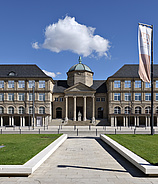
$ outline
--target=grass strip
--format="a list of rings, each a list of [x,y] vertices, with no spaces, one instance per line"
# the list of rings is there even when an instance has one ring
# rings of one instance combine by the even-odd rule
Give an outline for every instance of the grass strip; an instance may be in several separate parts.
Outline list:
[[[8,134],[1,134],[0,137],[0,146],[4,146],[3,145],[6,147],[0,148],[0,165],[21,165],[28,161],[29,160],[34,156],[41,151],[51,143],[63,134]]]
[[[122,145],[136,154],[146,160],[150,163],[154,165],[158,165],[158,135],[142,135],[136,134],[138,135],[124,134],[119,134],[115,135],[106,135]]]

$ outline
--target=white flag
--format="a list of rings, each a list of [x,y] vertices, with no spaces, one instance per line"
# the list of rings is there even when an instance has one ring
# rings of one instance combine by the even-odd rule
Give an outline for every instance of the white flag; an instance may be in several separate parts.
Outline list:
[[[150,65],[151,49],[151,35],[152,29],[148,27],[141,25],[139,25],[138,38],[139,54],[139,75],[141,79],[145,82],[150,82]]]

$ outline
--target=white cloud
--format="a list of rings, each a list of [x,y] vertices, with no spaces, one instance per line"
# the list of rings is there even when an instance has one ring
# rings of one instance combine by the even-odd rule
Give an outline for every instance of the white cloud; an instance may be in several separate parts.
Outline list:
[[[34,42],[32,45],[33,48],[35,49],[39,49],[40,48],[38,44],[38,42]]]
[[[59,72],[55,73],[53,72],[49,72],[45,70],[42,70],[45,74],[53,78],[57,77],[55,76],[62,74]]]
[[[85,25],[79,24],[79,23],[75,21],[75,17],[71,17],[67,16],[63,19],[58,19],[60,20],[56,23],[49,25],[45,30],[45,38],[44,43],[40,46],[42,47],[50,50],[53,52],[59,53],[59,52],[68,50],[83,56],[86,57],[94,54],[95,52],[99,56],[107,56],[107,52],[110,48],[109,41],[98,35],[94,35],[95,28],[89,27]],[[34,42],[34,48],[39,48],[38,42]]]

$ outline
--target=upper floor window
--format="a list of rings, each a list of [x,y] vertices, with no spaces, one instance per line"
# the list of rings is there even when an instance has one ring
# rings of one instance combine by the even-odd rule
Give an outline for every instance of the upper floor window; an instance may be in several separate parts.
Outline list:
[[[8,93],[8,101],[14,101],[14,93]]]
[[[14,114],[14,107],[8,107],[8,114]]]
[[[137,81],[135,81],[135,88],[141,88],[141,81],[139,80]]]
[[[45,88],[45,81],[39,81],[39,88]]]
[[[120,93],[115,93],[114,96],[114,101],[120,101]]]
[[[135,101],[141,101],[141,93],[135,93]]]
[[[141,114],[141,107],[135,107],[135,114]]]
[[[102,96],[101,101],[104,102],[105,100],[104,96],[103,98]]]
[[[29,93],[29,101],[33,101],[33,94],[31,93]]]
[[[114,88],[120,88],[121,83],[118,79],[117,81],[114,81]]]
[[[45,108],[43,107],[39,107],[39,114],[45,114]]]
[[[158,88],[158,80],[156,80],[156,88]]]
[[[125,106],[125,114],[130,114],[131,109],[128,105],[126,108]]]
[[[18,100],[20,101],[24,101],[24,93],[19,93],[18,96]]]
[[[63,102],[63,97],[60,97],[60,102]]]
[[[39,93],[39,101],[45,101],[45,94],[43,93]]]
[[[58,98],[56,96],[55,99],[56,103],[58,100]]]
[[[0,114],[3,114],[4,112],[4,108],[2,107],[0,107]]]
[[[4,81],[2,79],[0,82],[0,88],[4,88]]]
[[[145,88],[151,88],[151,83],[145,82]]]
[[[8,83],[8,88],[14,88],[14,81],[13,80],[9,80]]]
[[[131,101],[131,93],[125,93],[125,101]]]
[[[121,108],[117,106],[114,108],[114,114],[121,114]]]
[[[8,75],[11,76],[16,76],[16,73],[12,71],[11,72],[10,71]]]
[[[131,81],[127,81],[129,80],[125,81],[125,88],[131,88]]]
[[[156,93],[156,101],[158,101],[158,93]]]
[[[145,112],[146,114],[150,114],[151,112],[151,107],[149,106],[145,108]]]
[[[2,93],[0,93],[0,101],[4,101],[4,94]]]
[[[20,106],[22,107],[19,107],[18,111],[19,109],[19,114],[24,114],[24,107]]]
[[[98,103],[100,100],[100,98],[97,97],[96,100]]]
[[[151,93],[145,93],[145,101],[151,101]]]
[[[25,88],[25,81],[18,81],[18,88]]]
[[[33,114],[33,107],[31,105],[29,108],[29,114]]]
[[[33,80],[29,80],[29,88],[31,88],[35,87],[35,81]]]

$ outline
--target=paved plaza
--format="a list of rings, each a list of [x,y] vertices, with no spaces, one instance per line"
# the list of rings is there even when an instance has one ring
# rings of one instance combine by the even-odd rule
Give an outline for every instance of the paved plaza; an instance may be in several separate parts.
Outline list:
[[[39,167],[31,176],[27,177],[0,177],[0,183],[5,184],[18,184],[79,184],[104,184],[102,183],[111,184],[125,184],[130,183],[149,184],[154,184],[158,183],[158,177],[147,177],[135,167],[127,161],[106,144],[101,141],[99,137],[70,137]]]

